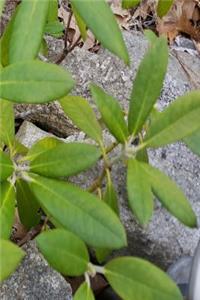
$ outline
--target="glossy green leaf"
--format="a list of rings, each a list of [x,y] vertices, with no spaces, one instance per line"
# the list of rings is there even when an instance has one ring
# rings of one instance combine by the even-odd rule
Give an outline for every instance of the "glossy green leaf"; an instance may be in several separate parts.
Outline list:
[[[144,169],[143,169],[141,164],[135,159],[129,159],[128,163],[127,180],[127,184],[128,198],[129,204],[133,212],[138,220],[140,224],[144,226],[147,225],[153,213],[153,208],[154,204],[153,199],[153,195],[151,189],[151,184],[148,176]]]
[[[192,209],[190,204],[182,191],[176,184],[176,183],[163,173],[157,169],[149,165],[144,163],[140,163],[140,167],[144,169],[148,176],[149,180],[151,183],[152,190],[155,195],[165,208],[180,221],[187,226],[192,227],[196,227],[197,223],[196,217]]]
[[[25,181],[21,180],[18,180],[16,184],[16,190],[17,206],[20,219],[21,223],[28,229],[30,229],[38,224],[40,220],[39,209],[40,207],[38,202],[35,196],[30,189],[28,185]]]
[[[134,7],[140,3],[140,0],[122,0],[122,7],[125,9],[133,8]]]
[[[91,289],[87,283],[88,282],[83,282],[85,283],[82,283],[76,292],[74,296],[74,300],[95,300],[94,295]]]
[[[54,229],[41,234],[36,238],[37,244],[40,250],[44,256],[51,266],[59,272],[65,275],[74,276],[78,276],[84,274],[85,271],[87,271],[89,261],[89,257],[87,249],[83,241],[78,238],[77,236],[70,232],[63,229]]]
[[[87,135],[93,139],[97,142],[101,142],[102,140],[102,131],[95,114],[88,102],[88,101],[81,97],[75,96],[67,96],[59,101],[64,111],[68,117],[72,120],[74,124],[87,134]]]
[[[85,41],[87,37],[87,28],[85,23],[81,17],[80,16],[78,12],[72,2],[72,8],[74,16],[76,20],[76,22],[79,28],[81,35],[82,39]]]
[[[63,144],[64,142],[56,138],[52,137],[47,137],[38,141],[34,144],[33,145],[29,150],[25,159],[29,161],[33,161],[36,157],[49,150],[54,148],[59,145]]]
[[[172,5],[174,1],[175,0],[158,0],[157,8],[157,12],[158,16],[162,18],[162,17],[166,15],[172,6]]]
[[[11,160],[8,155],[4,152],[0,150],[0,182],[8,178],[12,174],[14,169],[13,164]]]
[[[12,144],[14,140],[15,131],[14,114],[13,103],[10,102],[5,100],[0,99],[0,143],[2,142],[8,146]]]
[[[135,135],[141,130],[151,111],[160,94],[163,85],[163,81],[166,73],[168,60],[168,49],[167,42],[165,38],[161,37],[153,44],[151,46],[145,56],[140,65],[134,82],[130,100],[130,105],[128,118],[129,132]]]
[[[49,6],[47,18],[47,22],[50,22],[57,21],[58,17],[58,0],[50,0],[49,2]]]
[[[161,113],[159,113],[157,117],[153,119],[150,127],[145,138],[144,144],[150,147],[159,147],[182,139],[190,135],[200,128],[200,123],[199,119],[200,113],[200,91],[192,91],[174,101],[172,104]]]
[[[131,257],[122,257],[111,260],[105,267],[105,276],[111,285],[113,289],[117,292],[122,299],[131,300],[151,300],[184,300],[177,286],[168,275],[152,264],[142,259]]]
[[[15,207],[15,192],[13,187],[10,183],[6,182],[2,182],[4,183],[0,183],[0,231],[0,239],[9,239],[11,234],[12,226],[14,221]]]
[[[73,185],[60,181],[49,179],[32,174],[31,176],[33,180],[30,184],[30,186],[40,203],[47,213],[60,223],[63,227],[77,235],[92,247],[104,247],[114,249],[122,247],[126,245],[126,237],[124,229],[122,225],[117,217],[108,206],[93,195]]]
[[[28,60],[36,58],[40,48],[41,43],[49,7],[49,0],[42,0],[44,1],[36,0],[23,0],[18,11],[16,16],[14,20],[13,28],[10,40],[9,49],[9,62],[12,64],[21,61]]]
[[[200,156],[200,129],[196,131],[192,134],[193,135],[187,137],[183,140],[190,149],[196,154]]]
[[[89,168],[96,163],[101,154],[100,150],[96,146],[88,144],[80,143],[65,143],[58,145],[52,149],[46,151],[42,153],[32,160],[30,164],[30,171],[44,176],[51,177],[56,177],[69,176],[74,175]]]
[[[14,244],[9,241],[5,240],[0,240],[0,254],[2,259],[0,259],[0,271],[1,269],[0,276],[0,282],[1,282],[9,277],[15,270],[24,256],[26,254],[21,249]]]
[[[45,33],[50,35],[53,34],[59,34],[63,35],[63,32],[65,28],[63,24],[61,22],[57,21],[52,21],[54,22],[50,22],[45,25],[44,33],[45,31]]]
[[[37,61],[31,61],[27,62],[13,64],[3,69],[1,73],[0,92],[0,97],[4,99],[16,102],[27,103],[42,103],[52,101],[56,99],[60,98],[64,96],[73,88],[74,82],[68,72],[57,66],[52,64],[48,64],[43,62]]]
[[[102,116],[102,118],[109,130],[112,134],[119,142],[123,143],[127,140],[128,134],[128,129],[125,121],[124,118],[123,112],[117,100],[115,99],[111,96],[105,93],[104,90],[97,86],[93,84],[92,84],[90,88],[94,100]]]
[[[105,0],[98,1],[94,0],[83,1],[81,0],[71,0],[72,5],[76,10],[87,26],[94,34],[97,39],[101,42],[104,47],[108,49],[122,59],[123,59],[126,64],[129,64],[129,56],[121,32],[113,14],[109,6]]]

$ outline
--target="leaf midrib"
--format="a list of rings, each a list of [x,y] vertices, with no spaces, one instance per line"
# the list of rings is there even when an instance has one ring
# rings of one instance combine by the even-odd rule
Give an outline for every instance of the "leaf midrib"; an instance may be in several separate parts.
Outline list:
[[[17,84],[17,85],[20,84],[28,84],[32,83],[36,84],[40,83],[42,84],[50,82],[61,83],[66,83],[66,80],[62,79],[64,80],[57,80],[53,79],[49,80],[42,80],[44,79],[38,80],[40,79],[36,80],[31,80],[25,79],[27,80],[18,80],[2,81],[0,82],[0,86],[6,85]]]
[[[46,186],[42,184],[38,181],[33,178],[32,178],[34,182],[51,193],[53,195],[54,195],[59,198],[63,201],[63,199],[64,199],[64,203],[67,200],[69,206],[70,206],[74,207],[80,211],[81,211],[81,213],[83,212],[88,216],[94,220],[94,222],[99,224],[107,230],[105,231],[109,231],[119,240],[119,238],[114,231],[113,232],[109,226],[109,230],[108,229],[108,227],[105,227],[103,223],[99,222],[99,221],[97,222],[95,218],[82,208],[82,209],[69,201],[67,198],[63,198],[62,196],[59,195],[50,189]],[[120,240],[121,242],[121,239]]]
[[[145,146],[152,142],[152,140],[156,139],[157,138],[161,135],[166,131],[166,132],[172,129],[173,129],[173,127],[178,123],[182,123],[180,122],[185,123],[182,120],[186,118],[188,116],[193,114],[195,110],[196,113],[196,109],[200,114],[200,107],[198,108],[196,108],[196,107],[192,109],[189,113],[184,115],[185,116],[180,117],[179,119],[172,123],[170,123],[168,127],[164,127],[161,131],[158,132],[148,139],[148,135],[147,138],[147,140],[143,142]],[[189,133],[180,139],[186,138],[185,137],[190,135],[194,132],[200,128],[200,124],[199,123],[199,127],[198,127],[194,130],[193,130]],[[156,123],[157,122],[153,123],[156,124]],[[160,121],[161,123],[161,118]]]
[[[121,282],[125,281],[129,281],[130,282],[130,286],[131,286],[133,281],[134,284],[137,284],[143,287],[149,288],[148,289],[153,291],[154,293],[156,292],[162,296],[163,296],[163,290],[159,290],[159,286],[157,284],[156,288],[154,288],[150,286],[149,286],[142,282],[137,280],[133,280],[127,277],[122,274],[116,273],[107,269],[105,275],[109,273],[114,277],[121,278]],[[165,293],[165,295],[169,295],[171,297],[176,297],[177,295],[178,294],[174,294],[167,292],[169,291],[164,291]]]

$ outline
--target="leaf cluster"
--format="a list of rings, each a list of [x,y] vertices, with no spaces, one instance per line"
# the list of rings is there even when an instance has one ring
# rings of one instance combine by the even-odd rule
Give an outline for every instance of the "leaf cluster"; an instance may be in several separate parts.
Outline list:
[[[101,267],[91,263],[88,249],[94,249],[99,262],[103,264],[112,250],[127,246],[126,233],[119,216],[118,196],[112,178],[112,166],[120,161],[127,169],[126,183],[129,206],[141,226],[146,226],[152,217],[155,196],[167,210],[185,225],[194,228],[197,224],[196,217],[188,200],[180,188],[166,175],[148,163],[148,148],[156,148],[178,141],[184,141],[195,153],[200,154],[199,134],[200,92],[194,91],[178,98],[162,112],[158,112],[155,107],[163,85],[168,61],[168,47],[165,39],[156,37],[148,31],[146,35],[150,42],[149,48],[139,67],[129,100],[129,110],[126,114],[120,106],[119,101],[95,84],[90,85],[91,96],[102,118],[98,120],[87,99],[77,96],[68,95],[74,85],[72,77],[67,71],[56,65],[40,61],[38,57],[45,32],[58,34],[59,30],[55,30],[58,6],[56,1],[23,0],[14,14],[1,40],[0,125],[0,253],[5,258],[1,262],[0,280],[6,279],[15,269],[25,254],[21,249],[9,241],[14,220],[16,205],[22,223],[28,230],[42,222],[41,215],[45,215],[46,221],[36,240],[39,248],[49,263],[62,274],[72,276],[85,275],[85,280],[76,293],[75,300],[87,299],[92,300],[94,296],[90,286],[90,277],[101,272],[107,279],[115,291],[125,300],[144,299],[175,300],[182,299],[180,292],[176,286],[166,274],[151,264],[139,258],[127,257],[113,259]],[[15,139],[13,103],[46,103],[58,99],[64,112],[92,141],[91,143],[67,143],[55,138],[47,138],[40,140],[28,150]],[[91,29],[104,46],[128,63],[129,58],[121,33],[106,1],[87,1],[71,0],[72,7],[84,39],[87,28]],[[69,177],[89,169],[102,160],[102,173],[97,177],[87,191],[69,182]],[[104,139],[104,127],[114,137],[115,142],[106,148]],[[117,156],[112,152],[116,146],[119,150]],[[123,1],[124,5],[129,6],[128,1]],[[105,181],[106,189],[102,188]]]

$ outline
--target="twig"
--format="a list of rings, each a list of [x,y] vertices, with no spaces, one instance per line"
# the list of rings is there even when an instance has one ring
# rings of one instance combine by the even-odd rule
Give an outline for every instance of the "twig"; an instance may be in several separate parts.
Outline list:
[[[88,192],[93,192],[95,191],[101,186],[102,182],[108,171],[110,171],[111,168],[114,163],[119,160],[119,156],[118,156],[111,161],[108,160],[107,154],[111,152],[115,147],[119,145],[119,143],[117,142],[115,142],[113,143],[105,149],[103,148],[105,147],[101,146],[103,153],[101,159],[104,159],[104,166],[102,172],[99,177],[96,178],[88,189]],[[120,156],[121,158],[121,155]]]
[[[39,234],[42,228],[42,225],[40,224],[30,230],[23,239],[18,242],[17,245],[21,247],[22,246],[26,243],[31,240],[37,235]]]
[[[111,152],[114,148],[115,148],[120,144],[117,142],[113,142],[112,144],[105,149],[105,153],[107,154]]]
[[[73,14],[73,13],[74,12],[70,11],[68,19],[67,26],[65,30],[64,43],[64,52],[65,50],[66,48],[67,50],[68,37],[69,29],[71,21]]]
[[[73,51],[76,46],[77,46],[81,39],[81,34],[74,43],[69,49],[64,49],[64,50],[60,58],[54,63],[59,64],[66,58],[66,57],[69,53]]]
[[[70,24],[72,19],[73,13],[71,10],[68,18],[67,25],[65,30],[64,41],[64,49],[62,54],[55,63],[58,64],[60,64],[73,49],[77,46],[81,39],[81,35],[79,35],[79,36],[76,41],[75,41],[73,45],[70,44],[68,47],[68,40]]]
[[[88,189],[88,192],[92,192],[91,193],[95,191],[96,189],[100,187],[103,180],[106,174],[106,171],[107,167],[104,167],[102,172],[99,177],[95,180],[94,181]]]

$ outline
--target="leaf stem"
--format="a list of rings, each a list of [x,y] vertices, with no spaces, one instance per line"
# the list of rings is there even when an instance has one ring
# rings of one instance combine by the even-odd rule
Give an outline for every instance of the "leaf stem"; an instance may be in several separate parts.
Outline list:
[[[100,187],[101,184],[106,174],[106,167],[104,167],[102,171],[102,172],[98,178],[94,180],[90,187],[88,188],[88,192],[93,192],[99,187]]]

